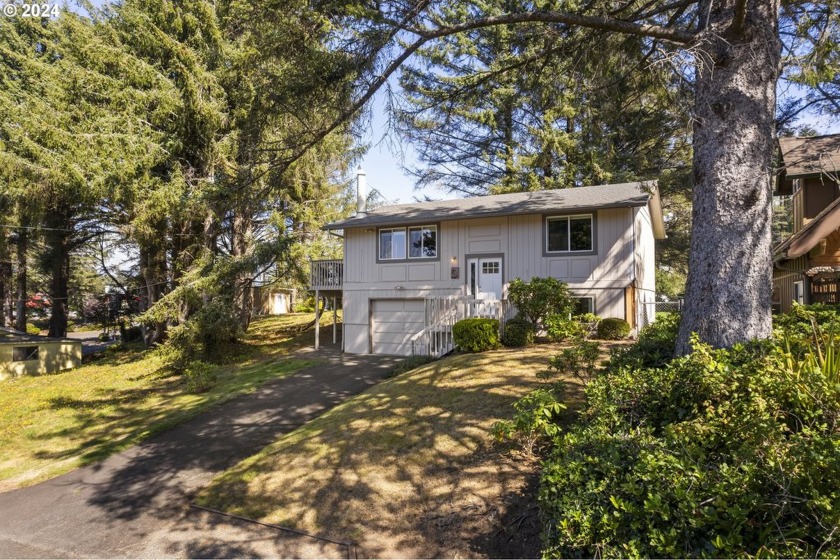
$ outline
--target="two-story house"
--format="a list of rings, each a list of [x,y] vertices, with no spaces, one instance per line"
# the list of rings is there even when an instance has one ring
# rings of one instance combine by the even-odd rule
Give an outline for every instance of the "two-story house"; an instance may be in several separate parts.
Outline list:
[[[340,292],[343,303],[343,349],[347,353],[407,355],[414,353],[441,353],[452,346],[445,332],[452,320],[469,316],[504,316],[507,285],[514,278],[552,277],[568,283],[582,311],[626,319],[634,327],[644,324],[649,314],[644,304],[655,301],[654,240],[664,238],[663,218],[655,181],[509,194],[381,207],[369,211],[364,208],[364,192],[359,192],[359,209],[354,217],[326,226],[328,230],[344,233],[344,260],[313,262],[311,288],[328,295]]]
[[[840,134],[827,136],[779,138],[779,144],[783,167],[777,183],[777,195],[791,197],[792,215],[792,234],[774,248],[773,295],[774,308],[778,311],[787,312],[793,303],[840,303]]]

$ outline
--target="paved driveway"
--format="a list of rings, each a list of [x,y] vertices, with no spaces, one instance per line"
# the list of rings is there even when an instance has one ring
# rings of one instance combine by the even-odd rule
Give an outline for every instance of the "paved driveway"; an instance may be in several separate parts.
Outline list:
[[[68,338],[82,341],[82,348],[83,356],[87,356],[101,351],[105,349],[109,346],[116,343],[118,341],[113,341],[103,342],[99,341],[98,337],[101,331],[82,331],[78,332],[68,332],[65,338]]]
[[[324,348],[301,357],[325,357],[329,362],[267,384],[257,392],[226,403],[172,430],[106,460],[31,487],[0,494],[0,558],[39,557],[229,557],[348,556],[346,547],[220,516],[189,507],[191,496],[217,474],[340,402],[381,380],[397,360],[378,356],[344,356]]]

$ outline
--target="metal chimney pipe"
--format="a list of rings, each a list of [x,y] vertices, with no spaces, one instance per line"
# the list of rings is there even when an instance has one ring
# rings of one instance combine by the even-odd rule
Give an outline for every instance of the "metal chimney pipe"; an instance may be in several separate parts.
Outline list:
[[[357,185],[356,202],[357,207],[356,214],[357,217],[363,217],[367,215],[367,194],[368,196],[366,181],[366,175],[360,165],[357,171],[357,178],[356,187]]]

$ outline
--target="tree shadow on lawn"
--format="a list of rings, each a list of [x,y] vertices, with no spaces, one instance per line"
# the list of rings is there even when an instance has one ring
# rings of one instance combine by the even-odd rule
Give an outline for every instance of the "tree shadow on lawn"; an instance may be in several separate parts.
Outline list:
[[[499,502],[523,489],[536,465],[499,451],[489,434],[493,421],[512,416],[512,404],[524,393],[540,384],[534,374],[545,366],[546,354],[524,351],[501,351],[473,359],[472,366],[464,368],[465,356],[446,360],[384,382],[373,389],[280,440],[256,457],[219,477],[201,499],[203,505],[338,539],[358,542],[360,555],[371,557],[394,556],[445,557],[481,554],[476,534],[497,531],[503,514]],[[571,389],[569,399],[577,397]]]
[[[94,473],[87,503],[93,505],[117,526],[122,522],[134,520],[142,516],[152,516],[159,519],[175,519],[181,516],[193,493],[208,482],[213,475],[252,455],[273,441],[280,435],[291,431],[341,400],[366,388],[385,376],[391,362],[372,359],[370,366],[341,375],[337,371],[328,377],[319,374],[324,368],[309,368],[287,378],[267,383],[259,392],[231,401],[207,414],[201,415],[173,429],[155,436],[143,443],[90,468]]]

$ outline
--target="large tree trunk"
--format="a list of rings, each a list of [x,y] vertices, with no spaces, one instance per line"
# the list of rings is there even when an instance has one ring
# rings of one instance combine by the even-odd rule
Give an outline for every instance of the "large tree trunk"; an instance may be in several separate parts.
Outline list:
[[[780,45],[777,22],[778,0],[748,0],[740,10],[738,0],[703,0],[699,13],[709,15],[703,41],[696,50],[697,57],[694,138],[694,180],[692,236],[684,313],[679,332],[677,354],[690,352],[690,335],[697,332],[701,341],[716,347],[728,347],[736,343],[769,336],[771,332],[771,162],[774,146],[775,90],[780,59]]]
[[[47,252],[45,258],[46,268],[50,275],[50,296],[51,310],[49,328],[49,337],[65,337],[67,333],[70,259],[72,228],[71,220],[57,208],[47,213],[45,221],[47,226],[46,233]]]
[[[61,232],[65,235],[52,236],[54,245],[49,249],[51,253],[49,262],[51,279],[50,284],[50,291],[51,311],[49,327],[49,337],[65,337],[67,333],[68,315],[68,290],[70,266],[70,254],[67,235]]]
[[[11,287],[12,267],[10,259],[9,251],[4,239],[0,235],[0,327],[6,327],[6,304],[10,294],[12,292]]]
[[[154,240],[148,240],[140,246],[140,270],[145,286],[144,292],[146,308],[150,308],[163,297],[166,292],[168,269],[166,254],[166,224],[163,220],[157,229],[162,234]],[[166,339],[167,323],[163,321],[157,321],[147,333],[145,340],[147,345],[161,343]]]
[[[15,296],[15,317],[14,328],[19,331],[26,332],[27,313],[26,304],[28,295],[27,292],[27,269],[28,237],[30,232],[24,227],[20,229],[17,239],[16,256],[16,277],[15,281],[16,285]]]
[[[252,247],[253,225],[251,217],[244,203],[235,213],[232,226],[232,253],[234,257],[243,258],[250,254]],[[239,274],[236,283],[236,308],[241,328],[246,331],[250,324],[253,307],[252,287],[253,279],[251,271]]]

